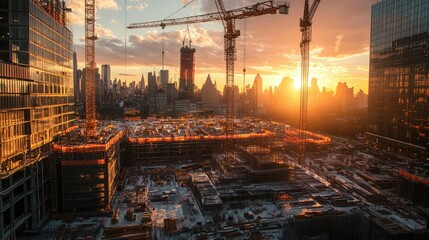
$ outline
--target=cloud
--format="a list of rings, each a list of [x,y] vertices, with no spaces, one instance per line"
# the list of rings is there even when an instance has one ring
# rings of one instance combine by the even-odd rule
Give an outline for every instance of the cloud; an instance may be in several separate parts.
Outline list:
[[[343,37],[343,35],[339,35],[336,37],[337,39],[335,42],[335,52],[339,52],[339,50],[341,46],[341,41]]]
[[[72,11],[69,15],[69,18],[72,24],[83,26],[85,22],[85,1],[83,0],[66,0],[66,6],[72,9]],[[98,0],[95,2],[96,10],[118,10],[120,9],[118,4],[113,0]]]
[[[326,86],[332,90],[336,85],[338,81],[347,81],[349,86],[359,85],[359,88],[367,89],[369,48],[370,6],[377,0],[365,0],[343,1],[326,0],[321,2],[313,20],[313,30],[310,60],[310,77],[317,77],[321,87]],[[236,28],[241,31],[241,36],[237,40],[237,59],[235,63],[236,81],[240,82],[243,65],[243,35],[246,35],[246,67],[248,77],[260,73],[264,76],[278,76],[278,82],[284,76],[289,76],[300,80],[300,50],[299,46],[301,38],[298,20],[301,16],[303,11],[303,1],[297,0],[290,0],[291,6],[289,15],[265,15],[246,19],[246,30],[244,30],[244,20],[236,20]],[[223,47],[223,32],[219,21],[218,25],[204,25],[198,24],[190,25],[190,31],[192,42],[192,46],[196,47],[196,76],[206,77],[208,73],[218,76],[218,87],[224,84],[225,65]],[[151,70],[155,67],[159,68],[161,64],[162,38],[162,33],[160,29],[147,31],[144,35],[129,30],[128,55],[127,64],[129,69],[147,69]],[[124,42],[107,33],[103,33],[102,39],[97,42],[97,62],[110,64],[114,67],[124,66]],[[165,31],[165,58],[166,68],[174,72],[178,72],[180,49],[186,32],[186,25],[180,29],[171,31],[167,27]],[[190,6],[197,6],[195,15],[217,11],[213,0],[201,0],[193,2]],[[224,0],[226,9],[231,9],[254,4],[261,0]],[[127,0],[133,2],[133,9],[145,1],[139,1]],[[191,0],[181,0],[184,5]]]
[[[109,22],[113,24],[118,24],[117,20],[113,19],[112,18]]]
[[[116,36],[114,35],[112,30],[108,28],[104,27],[100,24],[96,23],[95,31],[97,36],[100,38],[115,38]]]
[[[143,3],[139,3],[136,7],[137,10],[141,12],[142,11],[148,7],[148,3],[146,2],[141,2]]]
[[[118,10],[120,9],[118,4],[113,0],[97,0],[96,3],[96,7],[99,9]]]
[[[135,77],[138,75],[133,74],[123,73],[118,73],[118,76],[126,76]]]

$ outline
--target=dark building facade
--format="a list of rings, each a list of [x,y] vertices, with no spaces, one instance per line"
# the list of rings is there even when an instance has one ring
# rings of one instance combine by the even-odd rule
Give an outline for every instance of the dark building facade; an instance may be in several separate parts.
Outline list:
[[[182,99],[191,99],[193,95],[194,91],[195,68],[195,48],[191,48],[187,46],[185,46],[180,49],[180,67],[179,90],[179,98]]]
[[[54,156],[57,181],[54,183],[55,189],[58,193],[55,197],[52,206],[53,211],[65,213],[84,212],[95,212],[105,210],[109,207],[116,189],[117,183],[119,177],[120,161],[120,144],[123,140],[123,132],[112,129],[112,134],[103,134],[106,141],[94,144],[81,142],[70,145],[64,144],[63,146],[61,140],[54,145]],[[76,132],[71,132],[69,136],[76,134]],[[71,138],[76,139],[76,137]]]
[[[368,109],[369,116],[368,137],[379,147],[394,153],[414,158],[424,159],[428,157],[429,132],[429,7],[429,1],[409,0],[382,0],[372,5],[369,88]]]
[[[148,75],[148,94],[149,112],[151,114],[153,114],[157,112],[156,105],[156,93],[158,89],[157,83],[156,82],[156,78],[157,80],[155,73],[149,72]]]
[[[31,0],[0,0],[0,179],[0,239],[14,238],[15,233],[23,231],[29,232],[36,231],[50,218],[52,191],[51,186],[50,167],[47,158],[50,153],[52,139],[70,127],[73,122],[73,107],[72,42],[72,34],[67,25],[64,1],[55,0],[41,1]]]

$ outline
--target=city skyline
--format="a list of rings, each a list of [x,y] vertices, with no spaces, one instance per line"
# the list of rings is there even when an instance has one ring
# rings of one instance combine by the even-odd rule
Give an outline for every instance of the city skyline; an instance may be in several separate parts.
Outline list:
[[[366,0],[362,1],[306,0],[291,0],[292,5],[274,0],[257,3],[253,0],[52,0],[0,0],[0,156],[0,240],[31,239],[277,239],[429,240],[429,0]],[[164,15],[170,17],[195,16],[156,22],[156,26],[222,19],[223,24],[213,23],[179,27],[163,32],[154,29],[125,31],[130,22],[156,20]],[[240,18],[248,18],[246,32]],[[239,31],[248,38],[244,46]],[[101,14],[95,14],[95,1]],[[248,63],[244,69],[240,57]],[[86,65],[82,62],[84,46]],[[96,27],[100,37],[96,44]],[[75,10],[71,17],[69,6]]]
[[[310,79],[314,77],[319,79],[319,85],[333,91],[338,82],[346,82],[351,86],[368,92],[368,75],[369,55],[370,7],[376,0],[358,1],[343,3],[327,0],[320,9],[314,23],[311,53]],[[98,37],[96,56],[98,67],[102,64],[110,64],[112,68],[112,78],[119,78],[128,82],[138,81],[142,73],[161,70],[162,32],[161,28],[140,29],[128,29],[124,27],[132,23],[150,21],[163,19],[191,1],[171,1],[167,10],[162,3],[154,1],[130,0],[110,1],[97,2],[97,33]],[[293,78],[298,89],[300,78],[300,58],[298,21],[303,9],[300,1],[290,1],[291,7],[288,17],[279,14],[246,19],[246,31],[243,20],[237,22],[237,29],[241,30],[241,35],[237,41],[237,58],[235,72],[235,84],[242,89],[243,79],[243,36],[246,35],[246,85],[253,81],[254,76],[259,73],[264,79],[264,89],[278,85],[285,76]],[[218,82],[218,88],[224,85],[225,64],[223,57],[223,31],[221,22],[189,25],[192,44],[197,50],[196,57],[196,85],[201,87],[206,78],[207,74],[211,74],[213,80]],[[187,27],[186,25],[165,28],[165,69],[170,70],[170,80],[179,82],[179,57]],[[73,25],[75,49],[78,55],[79,67],[83,66],[83,23],[84,15],[82,1],[68,0],[68,5],[72,8],[71,21]],[[193,1],[186,7],[170,18],[190,16],[217,11],[213,1]],[[250,5],[258,1],[225,1],[227,10]],[[125,34],[127,38],[127,66],[125,69]],[[126,24],[124,7],[125,2],[128,7]],[[279,34],[279,29],[291,29]],[[184,44],[188,45],[188,35]]]

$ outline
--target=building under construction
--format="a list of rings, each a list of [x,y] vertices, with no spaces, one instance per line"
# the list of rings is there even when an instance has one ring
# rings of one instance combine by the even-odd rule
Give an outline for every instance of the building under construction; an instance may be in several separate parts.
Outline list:
[[[117,128],[110,124],[105,126],[101,126],[96,130],[100,133],[98,142],[87,142],[87,138],[81,135],[81,129],[77,128],[74,130],[58,139],[54,145],[54,160],[57,180],[54,187],[58,194],[56,194],[57,199],[53,203],[53,210],[64,213],[79,212],[93,212],[97,211],[108,210],[119,180],[120,166],[120,145],[124,137],[124,131]]]
[[[0,178],[0,239],[16,239],[16,232],[37,232],[49,218],[51,211],[50,201],[52,196],[50,185],[51,181],[48,155],[51,151],[51,140],[68,129],[74,120],[73,113],[72,44],[72,33],[67,23],[67,10],[63,0],[20,0],[2,0],[0,6],[0,43]]]
[[[193,97],[194,91],[195,69],[195,54],[196,50],[190,46],[183,46],[180,50],[180,67],[179,90],[179,99],[187,99],[191,100]]]
[[[133,166],[164,165],[194,163],[210,160],[214,153],[221,151],[225,142],[226,136],[224,129],[225,118],[213,118],[211,119],[152,119],[136,122],[128,123],[129,133],[127,136],[127,140],[122,143],[124,165]],[[260,121],[252,119],[237,119],[236,124],[234,138],[238,143],[245,143],[255,139],[265,139],[276,135],[273,131],[265,128],[269,126],[268,122],[264,122],[262,127]]]

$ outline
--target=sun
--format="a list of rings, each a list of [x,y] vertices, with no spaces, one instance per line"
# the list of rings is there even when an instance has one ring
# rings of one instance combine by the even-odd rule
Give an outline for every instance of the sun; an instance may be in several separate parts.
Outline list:
[[[296,89],[300,89],[301,85],[301,83],[300,79],[296,78],[294,78],[294,88]]]

